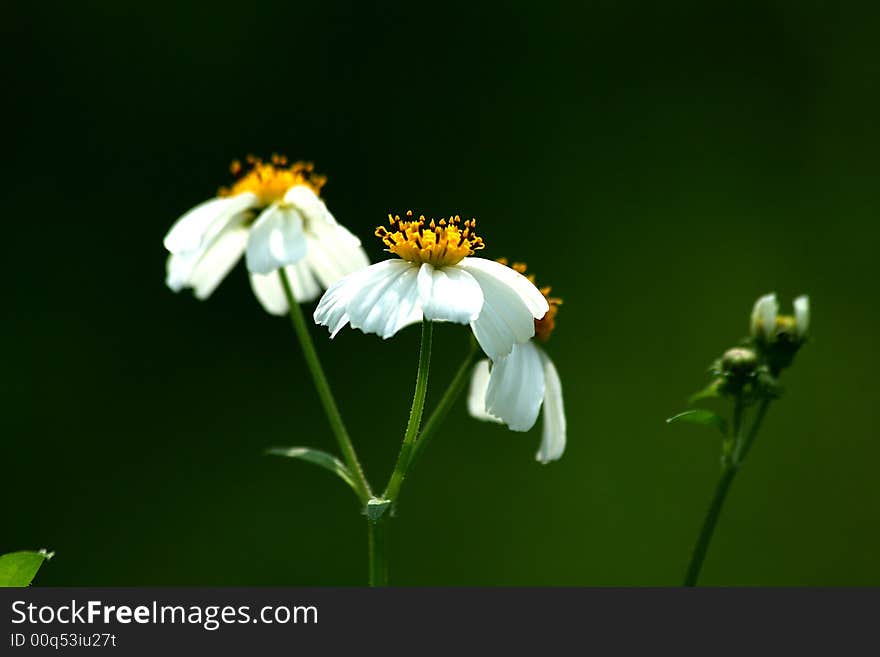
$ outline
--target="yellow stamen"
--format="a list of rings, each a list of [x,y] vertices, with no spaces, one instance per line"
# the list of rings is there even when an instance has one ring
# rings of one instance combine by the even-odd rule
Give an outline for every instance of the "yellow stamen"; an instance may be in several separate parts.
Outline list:
[[[547,342],[550,338],[553,331],[556,325],[555,319],[558,312],[558,307],[563,304],[563,299],[549,296],[552,290],[551,286],[545,286],[538,289],[544,296],[548,303],[549,307],[548,311],[542,319],[535,320],[535,338],[543,342]],[[526,274],[528,266],[524,263],[516,262],[509,264],[507,258],[501,258],[497,260],[500,264],[507,265],[519,273],[526,276],[531,283],[535,284],[535,278],[534,274]]]
[[[484,247],[482,238],[474,233],[476,223],[475,219],[462,222],[458,215],[448,219],[432,220],[427,224],[423,215],[416,220],[412,219],[413,213],[408,211],[404,220],[399,215],[389,216],[390,230],[383,226],[378,226],[374,234],[382,239],[389,251],[408,261],[419,264],[428,263],[436,267],[451,266]]]
[[[259,158],[249,155],[246,159],[248,170],[243,174],[243,164],[237,160],[231,162],[230,171],[235,176],[241,176],[229,187],[221,188],[217,195],[223,197],[232,196],[245,192],[252,192],[258,197],[260,206],[264,207],[282,199],[287,191],[298,184],[309,187],[315,194],[319,194],[327,178],[314,172],[314,165],[309,162],[295,162],[289,165],[286,156],[272,155],[270,162],[264,162]]]

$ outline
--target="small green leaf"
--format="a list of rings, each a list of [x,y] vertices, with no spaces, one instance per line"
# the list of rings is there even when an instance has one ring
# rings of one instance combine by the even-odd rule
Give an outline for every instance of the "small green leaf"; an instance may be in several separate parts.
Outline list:
[[[366,513],[369,520],[375,522],[380,519],[391,506],[392,502],[389,500],[375,497],[368,500],[366,507]]]
[[[43,562],[52,558],[54,553],[41,550],[37,551],[21,551],[0,555],[0,587],[25,587],[30,584]]]
[[[667,423],[682,422],[705,425],[713,425],[717,427],[723,435],[727,435],[727,425],[726,421],[714,412],[704,409],[695,409],[680,413],[666,420]]]
[[[358,490],[354,479],[344,463],[334,456],[321,450],[305,447],[279,447],[267,449],[267,454],[299,459],[309,462],[324,468],[337,475],[351,487],[357,495]]]
[[[711,398],[716,398],[720,396],[720,387],[724,381],[720,379],[714,380],[707,386],[693,395],[688,400],[689,404],[693,404],[698,401]]]

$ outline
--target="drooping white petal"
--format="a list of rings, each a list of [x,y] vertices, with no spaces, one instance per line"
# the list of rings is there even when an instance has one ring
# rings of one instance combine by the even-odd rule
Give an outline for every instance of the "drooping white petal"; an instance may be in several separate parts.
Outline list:
[[[566,442],[566,419],[564,407],[561,382],[557,371],[551,360],[542,350],[538,349],[544,370],[545,380],[545,387],[543,401],[543,419],[542,440],[535,458],[540,462],[545,464],[560,458],[565,450]]]
[[[299,210],[306,222],[307,226],[310,230],[318,230],[321,225],[333,226],[338,224],[327,208],[323,200],[318,197],[311,188],[305,185],[296,185],[288,190],[284,197],[284,203],[295,207]]]
[[[271,314],[280,316],[288,313],[289,305],[280,278],[278,270],[266,274],[250,274],[251,287],[264,309]],[[299,304],[311,301],[318,297],[322,289],[315,279],[313,274],[305,260],[301,260],[297,263],[284,268],[294,297]]]
[[[250,281],[253,292],[262,306],[268,313],[279,316],[287,314],[289,310],[289,306],[277,271],[266,274],[258,274],[250,273]]]
[[[347,276],[330,287],[321,298],[314,314],[315,322],[328,327],[332,338],[347,322],[366,333],[376,333],[387,340],[421,313],[418,297],[417,282],[418,266],[404,260],[392,259],[372,265]]]
[[[809,330],[810,316],[810,308],[809,297],[806,295],[801,295],[794,300],[794,307],[796,326],[796,332],[799,338],[804,338]]]
[[[501,264],[478,258],[465,258],[458,265],[473,276],[479,284],[483,292],[484,301],[479,315],[471,324],[474,335],[485,353],[494,361],[509,354],[514,344],[526,342],[534,335],[534,320],[545,315],[549,307],[544,297],[530,281],[517,272]]]
[[[303,221],[299,211],[294,206],[273,204],[263,211],[251,228],[250,235],[247,246],[247,267],[251,273],[267,274],[284,266],[298,262],[307,254],[307,244],[303,229]]]
[[[304,259],[295,264],[287,266],[285,269],[295,299],[300,303],[312,301],[318,297],[323,289],[316,279],[314,273],[306,260]]]
[[[166,249],[172,253],[184,253],[196,251],[203,247],[223,229],[229,220],[255,206],[258,198],[249,191],[232,197],[214,198],[197,205],[178,219],[166,235],[163,242]]]
[[[518,294],[530,311],[534,319],[542,319],[550,308],[544,296],[529,279],[513,269],[500,263],[487,259],[475,257],[469,257],[463,259],[458,265],[476,276],[475,269],[504,283]]]
[[[771,340],[775,332],[776,319],[778,312],[778,303],[775,293],[771,293],[760,297],[756,302],[753,308],[751,319],[751,334],[756,337],[760,332],[768,341]]]
[[[489,359],[483,359],[476,364],[473,370],[472,375],[467,402],[470,415],[476,419],[500,423],[503,421],[493,416],[486,411],[486,395],[489,383],[490,374]]]
[[[509,355],[494,362],[490,375],[486,396],[486,412],[501,419],[512,431],[527,431],[533,426],[537,418],[544,397],[545,383],[544,365],[541,360],[538,348],[531,341],[514,345]]]
[[[194,289],[195,296],[201,299],[207,298],[216,288],[241,257],[247,237],[247,230],[244,226],[245,214],[237,214],[227,221],[223,230],[195,251],[169,254],[166,266],[166,285],[175,292],[188,287]]]
[[[248,229],[240,224],[225,230],[210,244],[196,264],[191,274],[189,285],[194,289],[195,296],[200,299],[208,298],[223,279],[241,258],[248,240]]]
[[[173,292],[178,292],[186,287],[188,287],[192,272],[202,254],[201,250],[193,252],[176,254],[171,252],[166,261],[166,284]]]
[[[483,304],[483,292],[478,282],[467,271],[454,267],[435,268],[430,263],[423,263],[419,269],[417,279],[419,299],[425,318],[434,321],[447,321],[467,325],[478,317]]]
[[[368,266],[369,260],[360,244],[360,240],[341,225],[337,225],[315,232],[307,231],[308,249],[306,259],[320,284],[326,289],[345,276]]]

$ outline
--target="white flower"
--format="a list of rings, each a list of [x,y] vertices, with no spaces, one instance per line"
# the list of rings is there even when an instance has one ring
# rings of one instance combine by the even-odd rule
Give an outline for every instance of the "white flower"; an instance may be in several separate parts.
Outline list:
[[[751,332],[754,337],[761,335],[770,342],[775,332],[776,326],[776,319],[778,314],[779,306],[775,293],[771,293],[763,296],[758,299],[754,305],[751,317]]]
[[[769,343],[775,341],[778,335],[783,333],[796,338],[800,341],[804,340],[809,329],[810,315],[809,297],[805,295],[798,296],[793,302],[794,316],[779,315],[779,306],[775,292],[761,297],[756,302],[752,311],[751,324],[751,332],[753,337],[760,338]]]
[[[318,195],[325,178],[313,174],[311,165],[299,162],[289,165],[284,157],[274,156],[270,164],[249,157],[251,169],[230,188],[221,190],[218,196],[200,204],[182,216],[163,239],[168,252],[166,285],[176,292],[184,288],[192,288],[197,298],[206,299],[245,253],[253,291],[265,309],[270,313],[280,315],[288,312],[288,303],[276,271],[283,266],[297,302],[305,302],[317,298],[321,291],[348,274],[368,265],[368,260],[357,238],[337,222]],[[240,172],[240,165],[233,163],[234,174]]]
[[[497,262],[469,256],[483,247],[482,239],[474,234],[474,220],[463,222],[457,217],[427,224],[424,217],[414,220],[410,211],[405,219],[389,216],[391,230],[379,226],[376,233],[399,259],[386,260],[349,275],[328,289],[320,301],[314,314],[315,323],[328,326],[332,337],[347,324],[366,333],[373,333],[387,339],[406,326],[424,319],[469,324],[483,350],[494,360],[510,353],[514,345],[528,341],[535,333],[534,321],[548,312],[548,302],[534,284],[521,274]]]
[[[561,299],[549,297],[550,287],[540,289],[550,305],[547,314],[537,321],[535,339],[514,346],[510,354],[491,363],[488,359],[481,360],[474,368],[468,398],[468,411],[477,419],[504,423],[513,431],[525,432],[532,428],[543,406],[543,423],[542,440],[535,458],[543,464],[561,458],[566,445],[566,420],[560,378],[554,365],[543,349],[536,345],[537,340],[547,342],[555,326],[555,319]],[[524,274],[526,265],[514,262],[511,269]]]

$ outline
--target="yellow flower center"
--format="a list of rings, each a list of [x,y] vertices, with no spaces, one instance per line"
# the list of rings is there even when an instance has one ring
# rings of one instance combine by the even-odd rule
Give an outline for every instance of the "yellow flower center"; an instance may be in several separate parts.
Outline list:
[[[326,181],[326,177],[314,173],[314,165],[309,162],[300,162],[288,163],[286,156],[272,155],[270,162],[264,162],[259,158],[249,155],[246,159],[246,168],[237,160],[233,161],[230,167],[231,173],[238,178],[231,186],[219,189],[218,196],[224,197],[233,196],[246,192],[254,193],[258,197],[260,208],[281,200],[289,189],[298,185],[308,186],[317,196]]]
[[[448,219],[432,220],[428,223],[423,215],[416,220],[412,219],[413,213],[408,211],[404,220],[399,215],[389,216],[390,229],[383,226],[378,226],[374,234],[382,239],[389,251],[408,261],[419,264],[428,263],[436,267],[451,266],[484,247],[482,238],[474,233],[476,223],[475,219],[462,222],[461,218],[457,215]]]
[[[555,319],[558,312],[558,308],[564,301],[560,298],[550,296],[552,289],[550,286],[545,286],[538,289],[544,296],[548,303],[549,307],[548,311],[542,319],[535,320],[535,338],[543,342],[547,342],[550,338],[553,331],[556,325]],[[532,284],[535,284],[535,278],[534,274],[526,274],[527,270],[527,264],[519,262],[515,262],[509,265],[509,266],[519,273],[525,275]],[[496,261],[504,265],[508,265],[508,260],[505,258],[501,258]]]

